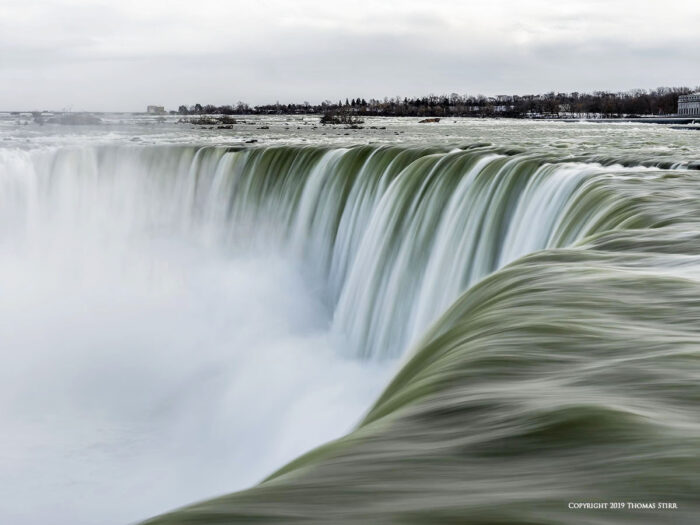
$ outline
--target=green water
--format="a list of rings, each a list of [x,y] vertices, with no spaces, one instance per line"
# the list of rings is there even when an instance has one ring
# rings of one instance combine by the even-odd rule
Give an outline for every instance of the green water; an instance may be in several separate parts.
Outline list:
[[[175,122],[124,122],[82,129],[10,125],[0,119],[0,241],[4,331],[6,456],[14,462],[1,465],[10,494],[0,511],[23,524],[67,510],[61,522],[121,521],[245,486],[264,472],[269,476],[248,489],[164,514],[147,523],[470,523],[529,524],[696,523],[699,514],[700,362],[700,142],[696,133],[659,126],[456,119],[429,126],[403,119],[368,119],[365,129],[323,128],[302,119],[272,117],[220,131],[185,128]],[[345,436],[283,463],[351,426]],[[91,508],[74,503],[91,486]],[[397,370],[388,385],[372,372]],[[281,331],[286,355],[269,340]],[[310,326],[318,336],[304,346]],[[584,509],[586,503],[610,508]]]
[[[350,335],[354,354],[363,359],[402,354],[406,362],[354,431],[297,459],[248,490],[196,504],[146,522],[150,524],[240,523],[488,523],[493,524],[696,523],[700,514],[700,223],[698,149],[686,135],[675,150],[664,131],[646,141],[631,129],[627,141],[567,138],[529,145],[523,136],[513,146],[507,130],[501,144],[464,144],[456,150],[442,146],[267,148],[235,154],[226,170],[245,191],[234,192],[230,224],[266,225],[294,249],[312,255],[308,264],[325,277],[336,326]],[[625,503],[621,509],[571,509],[569,503]],[[655,509],[629,509],[629,503],[654,503]],[[659,502],[673,503],[677,509],[659,509]]]

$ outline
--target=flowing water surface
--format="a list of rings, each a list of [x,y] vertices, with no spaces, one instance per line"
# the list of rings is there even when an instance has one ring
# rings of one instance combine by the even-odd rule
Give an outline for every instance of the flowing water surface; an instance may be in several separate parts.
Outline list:
[[[253,487],[154,519],[153,523],[224,523],[309,520],[356,523],[694,523],[700,491],[700,385],[700,143],[696,132],[651,125],[532,122],[457,119],[430,126],[402,119],[370,119],[363,129],[323,128],[307,117],[249,117],[230,130],[204,129],[139,116],[109,115],[99,127],[37,126],[8,115],[0,119],[0,445],[0,517],[5,523],[128,523],[193,501]],[[568,502],[675,502],[678,510],[573,511]]]

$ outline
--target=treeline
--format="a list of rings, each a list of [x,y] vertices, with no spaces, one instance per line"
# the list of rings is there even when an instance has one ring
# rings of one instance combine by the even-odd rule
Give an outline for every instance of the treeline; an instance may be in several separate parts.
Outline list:
[[[349,112],[358,116],[469,117],[550,118],[574,117],[579,118],[613,118],[658,115],[669,115],[677,113],[678,96],[694,91],[686,87],[661,87],[653,90],[634,90],[616,93],[600,91],[589,93],[550,93],[534,95],[503,95],[494,97],[462,95],[455,93],[440,96],[434,95],[415,98],[387,97],[382,100],[358,98],[335,102],[328,100],[314,105],[307,102],[300,104],[267,104],[252,107],[243,102],[232,105],[217,106],[196,104],[192,106],[180,106],[178,113],[184,115],[218,114],[223,115],[250,114],[319,114],[323,115],[340,111]]]

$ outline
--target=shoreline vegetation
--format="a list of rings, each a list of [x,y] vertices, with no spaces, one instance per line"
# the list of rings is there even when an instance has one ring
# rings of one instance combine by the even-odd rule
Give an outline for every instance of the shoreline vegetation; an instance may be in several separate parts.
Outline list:
[[[363,117],[389,116],[394,117],[486,117],[541,119],[563,118],[593,119],[642,118],[676,115],[679,96],[700,90],[700,86],[694,90],[687,87],[662,87],[652,90],[639,89],[616,93],[600,91],[589,93],[550,93],[534,95],[502,95],[494,97],[462,95],[455,93],[448,95],[432,95],[414,98],[398,97],[366,100],[361,98],[334,101],[326,100],[319,104],[301,103],[282,104],[278,103],[254,106],[239,101],[236,105],[203,105],[198,103],[191,106],[182,105],[170,114],[191,115],[270,115],[278,114],[321,115],[321,124],[359,125]]]
[[[318,125],[342,126],[348,129],[362,129],[364,118],[381,117],[401,117],[418,118],[421,124],[439,123],[443,119],[462,117],[534,120],[548,120],[604,122],[612,120],[675,125],[682,125],[682,129],[700,129],[700,117],[677,114],[678,100],[681,95],[700,91],[699,86],[694,89],[686,87],[660,87],[653,90],[640,89],[614,93],[601,91],[589,93],[550,93],[534,95],[502,95],[493,97],[461,95],[457,94],[411,98],[398,97],[366,100],[362,98],[340,100],[334,103],[327,99],[319,104],[301,103],[284,104],[280,103],[252,106],[240,101],[234,105],[203,105],[198,103],[190,106],[180,105],[177,111],[162,111],[157,114],[159,121],[165,122],[165,115],[180,115],[179,123],[222,129],[232,129],[235,124],[254,124],[233,117],[238,116],[294,115],[319,117]],[[0,117],[17,117],[17,124],[97,125],[103,123],[99,112],[44,111],[0,111]],[[265,125],[258,129],[268,129]]]

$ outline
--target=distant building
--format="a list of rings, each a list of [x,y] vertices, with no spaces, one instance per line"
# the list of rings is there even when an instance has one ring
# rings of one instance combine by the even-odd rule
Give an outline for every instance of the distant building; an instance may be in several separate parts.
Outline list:
[[[164,106],[148,105],[147,108],[147,113],[150,114],[156,114],[161,115],[166,113],[165,110]]]
[[[678,115],[689,116],[700,116],[700,92],[698,93],[683,95],[679,96],[678,105]]]

